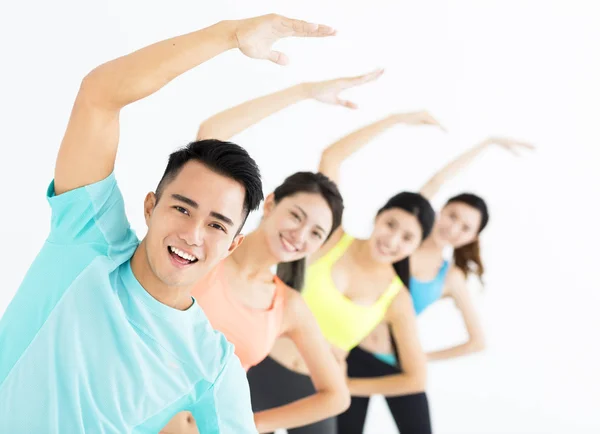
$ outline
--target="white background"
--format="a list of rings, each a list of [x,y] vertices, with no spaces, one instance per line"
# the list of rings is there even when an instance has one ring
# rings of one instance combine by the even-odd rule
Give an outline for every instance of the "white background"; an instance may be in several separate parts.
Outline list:
[[[473,288],[486,329],[488,350],[480,355],[430,365],[429,393],[435,433],[600,433],[599,320],[597,315],[600,298],[597,267],[599,238],[597,210],[600,180],[598,170],[600,75],[600,14],[594,1],[507,0],[417,1],[372,0],[365,2],[306,0],[294,2],[259,1],[119,0],[94,1],[11,2],[0,11],[1,66],[0,73],[0,183],[2,187],[0,238],[3,243],[0,313],[5,309],[49,230],[49,209],[43,197],[80,79],[95,65],[155,41],[206,26],[220,20],[274,12],[333,25],[340,34],[328,40],[287,40],[278,45],[293,61],[285,68],[246,58],[232,51],[183,76],[157,94],[127,109],[122,116],[122,133],[117,172],[134,229],[143,237],[142,203],[145,193],[156,186],[170,151],[194,138],[199,121],[231,105],[303,81],[361,73],[384,66],[387,73],[376,83],[346,93],[361,106],[357,112],[307,101],[275,116],[236,138],[258,160],[264,175],[266,193],[294,170],[315,170],[320,151],[332,141],[358,127],[392,112],[427,108],[451,131],[448,135],[430,129],[398,127],[381,136],[345,164],[341,187],[347,202],[346,229],[355,235],[367,236],[376,209],[395,191],[419,188],[423,181],[453,156],[490,134],[517,136],[539,145],[537,152],[520,159],[494,148],[443,190],[436,206],[455,193],[468,189],[485,196],[491,209],[491,222],[483,237],[483,253],[488,270],[485,291]],[[465,332],[453,306],[442,301],[420,317],[424,346],[430,350],[462,341]],[[384,407],[375,404],[370,413],[368,433],[395,433]]]

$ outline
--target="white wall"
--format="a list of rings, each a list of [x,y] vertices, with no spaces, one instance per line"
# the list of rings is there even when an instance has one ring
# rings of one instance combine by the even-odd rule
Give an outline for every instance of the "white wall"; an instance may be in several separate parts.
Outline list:
[[[466,189],[482,194],[489,202],[493,219],[483,238],[488,286],[478,300],[488,336],[488,350],[482,355],[430,365],[429,387],[434,426],[436,433],[598,433],[599,386],[598,308],[600,296],[596,265],[600,239],[596,213],[600,181],[597,169],[600,133],[598,128],[600,16],[596,2],[544,0],[382,1],[357,2],[308,0],[293,2],[227,0],[204,2],[185,0],[80,2],[73,0],[38,1],[13,2],[0,13],[1,67],[0,71],[1,213],[0,237],[4,245],[0,313],[5,309],[47,233],[50,214],[43,195],[52,176],[54,160],[80,80],[94,65],[160,39],[197,29],[224,18],[244,17],[273,11],[338,27],[340,35],[328,40],[290,40],[279,44],[293,62],[285,68],[250,60],[232,51],[185,75],[154,96],[127,109],[123,116],[122,142],[116,167],[133,225],[143,236],[142,199],[159,179],[169,151],[193,138],[199,121],[230,105],[298,82],[365,72],[381,65],[388,70],[379,82],[348,93],[362,107],[356,113],[307,101],[276,116],[236,138],[259,160],[268,191],[296,169],[315,169],[320,150],[336,138],[389,112],[427,108],[449,128],[450,133],[399,127],[383,135],[344,166],[342,189],[349,207],[344,225],[355,235],[367,235],[374,212],[394,191],[417,188],[442,163],[489,134],[508,134],[538,143],[538,152],[518,160],[495,148],[445,189],[439,200]],[[453,307],[443,302],[427,311],[420,320],[425,348],[434,348],[459,342],[465,332]],[[368,433],[394,432],[380,403],[370,410]]]

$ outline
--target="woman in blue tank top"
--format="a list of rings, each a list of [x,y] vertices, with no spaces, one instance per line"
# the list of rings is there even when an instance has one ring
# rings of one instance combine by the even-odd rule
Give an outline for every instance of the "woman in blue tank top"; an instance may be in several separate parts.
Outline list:
[[[474,273],[481,281],[484,269],[480,254],[479,235],[486,226],[489,219],[487,207],[483,199],[473,194],[465,193],[450,198],[440,212],[432,233],[411,256],[410,260],[395,264],[396,272],[404,282],[408,282],[416,314],[423,312],[427,307],[444,297],[451,297],[461,313],[469,336],[467,342],[445,349],[427,354],[429,361],[453,358],[484,350],[484,335],[478,316],[467,289],[467,277]],[[369,378],[402,372],[401,363],[396,356],[397,349],[386,326],[382,325],[351,352],[347,360],[349,377]],[[385,398],[399,431],[403,434],[430,433],[431,427],[427,397],[425,393]],[[505,138],[490,138],[461,155],[439,171],[423,186],[420,193],[431,201],[442,185],[474,160],[482,151],[496,145],[514,153],[519,148],[533,148],[529,144]],[[370,397],[353,397],[350,408],[338,418],[338,434],[362,433]],[[453,248],[453,258],[449,260],[443,257],[446,248]]]

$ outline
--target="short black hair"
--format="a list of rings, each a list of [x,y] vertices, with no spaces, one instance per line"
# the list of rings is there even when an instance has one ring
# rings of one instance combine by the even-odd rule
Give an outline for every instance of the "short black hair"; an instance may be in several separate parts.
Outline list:
[[[245,194],[243,213],[243,221],[240,227],[244,224],[249,213],[257,209],[263,199],[263,190],[260,171],[254,159],[252,159],[245,149],[234,143],[214,139],[191,142],[184,147],[170,154],[166,169],[156,189],[156,199],[159,200],[165,188],[179,173],[185,164],[190,161],[198,161],[217,173],[235,180],[244,186]]]

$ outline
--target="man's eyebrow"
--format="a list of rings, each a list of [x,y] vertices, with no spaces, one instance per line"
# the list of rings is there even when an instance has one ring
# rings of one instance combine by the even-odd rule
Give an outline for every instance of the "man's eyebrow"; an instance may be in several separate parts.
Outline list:
[[[199,206],[198,203],[191,199],[187,197],[177,194],[172,194],[171,197],[176,200],[184,203],[190,206],[195,209],[198,209]]]
[[[225,223],[229,226],[233,226],[234,224],[234,222],[229,218],[217,212],[211,211],[210,214],[213,217],[224,222]]]

